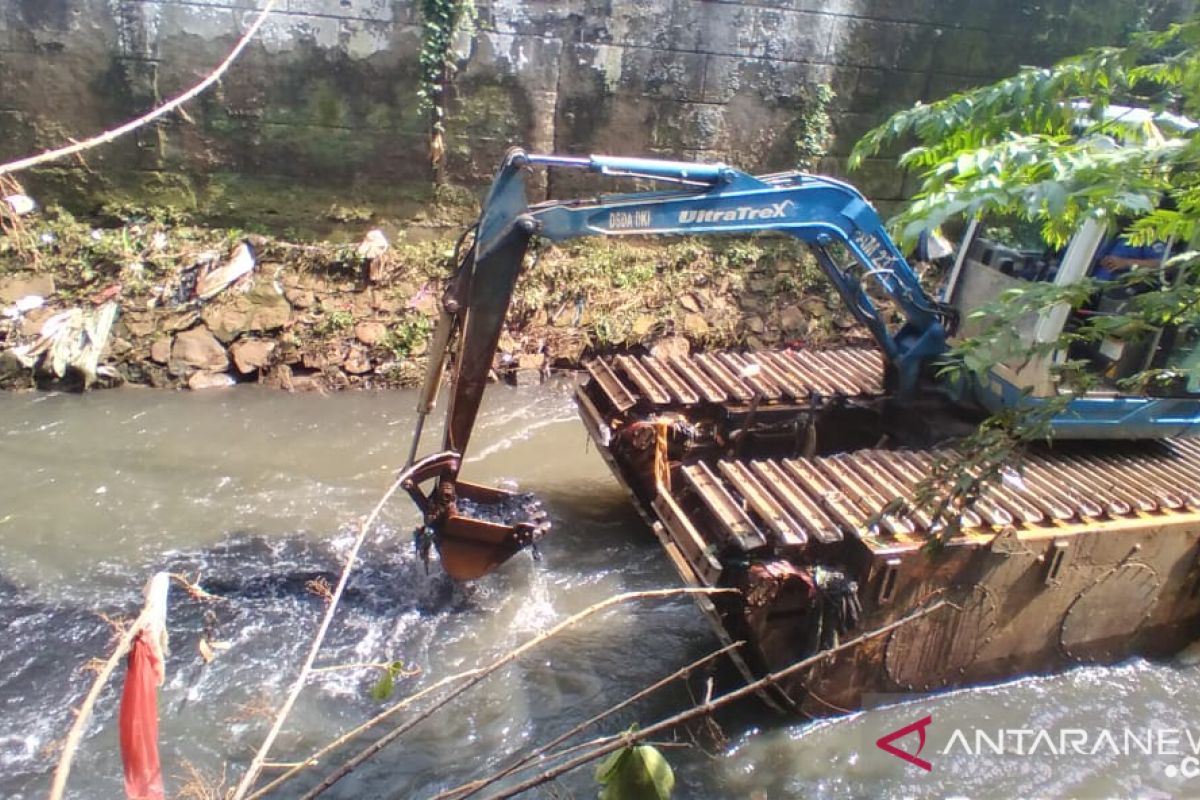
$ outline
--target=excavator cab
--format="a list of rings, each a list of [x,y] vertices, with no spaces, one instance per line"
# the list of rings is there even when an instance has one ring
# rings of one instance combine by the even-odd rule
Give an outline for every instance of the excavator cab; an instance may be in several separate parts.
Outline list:
[[[1086,364],[1097,385],[1072,402],[1072,411],[1056,421],[1054,434],[1060,438],[1161,438],[1174,435],[1196,435],[1195,405],[1200,386],[1195,374],[1200,361],[1200,333],[1187,326],[1166,326],[1152,330],[1114,331],[1098,342],[1079,342],[1047,354],[1020,357],[995,366],[977,391],[978,400],[993,411],[1019,404],[1024,396],[1032,401],[1075,391],[1060,381],[1055,367],[1067,360]],[[1024,232],[1012,220],[980,220],[968,225],[941,297],[956,310],[963,321],[959,336],[977,335],[981,324],[972,313],[993,303],[1007,291],[1041,281],[1066,286],[1088,277],[1110,282],[1077,310],[1064,304],[1022,317],[1013,327],[1023,351],[1033,352],[1094,317],[1126,313],[1141,292],[1169,285],[1181,277],[1168,263],[1172,250],[1170,243],[1140,250],[1135,258],[1110,258],[1109,253],[1120,252],[1115,235],[1102,223],[1091,218],[1082,224],[1063,251],[1046,250],[1037,231]],[[1161,379],[1133,395],[1123,381],[1145,370],[1156,370]],[[1132,269],[1144,277],[1140,283],[1118,280]]]

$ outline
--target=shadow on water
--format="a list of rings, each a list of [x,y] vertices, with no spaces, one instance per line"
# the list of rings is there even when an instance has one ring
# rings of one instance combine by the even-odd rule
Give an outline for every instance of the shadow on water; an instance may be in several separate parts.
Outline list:
[[[170,600],[171,648],[161,702],[163,764],[177,765],[187,760],[212,769],[222,762],[245,763],[303,657],[325,605],[314,584],[334,585],[353,534],[272,536],[240,531],[206,547],[172,549],[139,562],[104,560],[51,600],[7,581],[0,583],[1,617],[11,641],[0,656],[0,702],[10,733],[0,740],[0,794],[11,797],[40,796],[56,759],[51,745],[70,725],[69,709],[89,687],[92,675],[78,668],[110,647],[112,629],[99,612],[132,612],[139,603],[138,586],[155,570],[183,573],[223,600],[201,605],[174,588]],[[618,492],[602,487],[594,491],[556,490],[543,497],[556,527],[538,564],[523,553],[493,577],[472,586],[459,585],[419,561],[406,531],[381,530],[366,541],[317,664],[327,665],[401,660],[425,672],[397,687],[400,695],[445,675],[484,664],[560,620],[612,594],[673,584],[644,525]],[[521,664],[507,669],[405,739],[397,749],[400,759],[380,758],[350,777],[330,797],[421,796],[473,777],[507,757],[552,736],[708,650],[709,636],[686,599],[639,607],[618,607],[552,642]],[[314,690],[304,693],[280,745],[280,758],[298,757],[380,710],[368,693],[378,674],[369,669],[321,673]],[[97,706],[96,723],[78,757],[72,784],[86,786],[86,796],[116,796],[119,790],[114,727],[119,690],[111,685]],[[615,718],[621,726],[676,708],[689,698],[670,692]],[[201,637],[231,646],[206,666],[196,655]],[[589,775],[580,773],[580,786],[590,785]]]
[[[186,575],[201,575],[199,585],[206,591],[234,602],[230,606],[252,611],[253,606],[304,600],[320,608],[323,604],[322,587],[330,590],[337,584],[344,555],[326,542],[298,537],[279,539],[235,533],[226,541],[207,551],[174,555],[167,560],[166,569]],[[383,618],[415,610],[427,615],[468,608],[472,587],[457,584],[431,565],[430,569],[396,553],[412,547],[402,536],[396,536],[398,548],[388,545],[365,545],[339,603],[341,608],[358,610]]]
[[[411,396],[361,394],[331,399],[237,392],[213,397],[115,392],[77,400],[49,396],[4,397],[0,410],[0,543],[5,582],[0,585],[5,642],[0,651],[0,797],[42,796],[56,759],[53,744],[70,726],[70,712],[92,681],[81,665],[108,650],[113,632],[101,614],[133,614],[145,579],[159,568],[186,573],[225,601],[202,606],[173,590],[171,602],[172,649],[160,698],[162,757],[173,788],[185,759],[212,774],[228,763],[235,774],[253,752],[305,653],[325,602],[310,589],[317,579],[333,585],[353,537],[347,524],[365,511],[394,471]],[[421,564],[411,546],[412,511],[400,501],[366,542],[318,666],[401,660],[423,671],[397,686],[397,695],[488,661],[594,602],[623,591],[675,584],[644,526],[577,435],[566,449],[555,440],[576,430],[567,394],[553,390],[531,394],[496,393],[484,413],[479,452],[491,453],[470,465],[482,481],[514,476],[538,487],[556,527],[539,564],[521,555],[485,581],[464,590]],[[612,610],[491,679],[464,701],[421,726],[395,750],[346,782],[331,796],[420,796],[476,775],[510,753],[548,737],[678,665],[676,657],[704,651],[708,635],[687,601]],[[368,694],[378,673],[361,669],[321,672],[301,697],[274,755],[299,758],[381,708]],[[118,796],[120,773],[114,723],[119,689],[106,689],[73,771],[72,790],[80,797]],[[201,636],[230,644],[207,666],[197,653]],[[645,631],[665,627],[648,648]]]

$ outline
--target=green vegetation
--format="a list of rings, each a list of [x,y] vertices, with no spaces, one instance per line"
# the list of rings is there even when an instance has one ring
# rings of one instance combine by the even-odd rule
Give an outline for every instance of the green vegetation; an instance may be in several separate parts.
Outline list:
[[[102,176],[74,168],[59,167],[35,170],[29,183],[30,194],[49,205],[59,204],[76,216],[107,225],[141,217],[179,224],[244,227],[251,232],[278,236],[295,241],[349,240],[362,235],[362,221],[369,218],[375,227],[398,228],[418,221],[422,226],[458,228],[477,212],[477,204],[469,192],[453,191],[436,197],[430,189],[406,181],[397,186],[367,183],[339,184],[326,181],[316,185],[285,178],[218,172],[195,177],[169,171],[106,174]]]
[[[510,317],[523,323],[547,323],[553,326],[578,325],[587,331],[592,349],[601,351],[637,345],[670,334],[686,335],[691,340],[726,346],[746,342],[746,314],[771,318],[782,309],[817,294],[827,298],[831,290],[807,250],[791,238],[764,236],[753,238],[678,239],[666,242],[584,239],[561,245],[539,244],[517,287]]]
[[[230,290],[203,304],[194,303],[191,287],[202,270],[225,263],[243,240],[255,250],[257,283],[274,305],[281,290],[291,309],[288,325],[274,333],[276,358],[299,380],[317,375],[324,385],[410,385],[421,379],[423,355],[437,314],[437,302],[454,267],[453,243],[441,237],[420,240],[421,228],[412,228],[413,242],[398,234],[375,271],[376,282],[367,282],[367,266],[356,251],[363,229],[376,221],[360,219],[350,242],[311,244],[235,228],[215,228],[192,224],[181,210],[111,202],[98,220],[84,220],[56,206],[21,217],[0,214],[0,276],[19,284],[37,273],[52,277],[54,290],[23,332],[18,324],[0,325],[0,347],[27,340],[39,320],[49,313],[118,296],[122,313],[113,331],[118,344],[111,357],[127,381],[167,386],[179,384],[162,363],[151,360],[151,344],[190,326],[210,323],[196,312],[217,318],[228,305],[235,325],[262,299],[256,294]],[[763,236],[749,239],[579,240],[564,246],[537,245],[519,284],[501,349],[511,357],[544,355],[551,366],[573,366],[586,354],[647,347],[666,337],[678,336],[705,346],[767,346],[798,339],[818,343],[854,334],[852,320],[843,312],[807,250],[791,238]],[[439,217],[470,212],[476,198],[449,185],[437,189]],[[360,344],[351,345],[360,322],[382,323],[383,328],[363,329]],[[346,206],[331,213],[359,218],[358,208]],[[343,364],[354,370],[339,378]]]
[[[1200,175],[1195,168],[1200,145],[1196,130],[1181,130],[1164,117],[1135,124],[1105,112],[1113,105],[1127,105],[1200,117],[1200,17],[1161,32],[1136,35],[1128,47],[1095,49],[1046,69],[1027,68],[1011,78],[899,113],[861,139],[851,160],[855,166],[889,143],[914,138],[918,142],[901,157],[901,165],[920,173],[921,192],[897,219],[904,240],[951,218],[989,213],[1010,215],[1040,222],[1047,243],[1062,244],[1085,217],[1101,215],[1107,219],[1138,218],[1127,233],[1136,242],[1195,239],[1200,196]],[[1168,197],[1174,208],[1161,207]]]
[[[431,159],[434,166],[436,182],[441,183],[445,147],[444,142],[447,95],[457,69],[452,52],[454,38],[459,31],[473,28],[476,12],[473,0],[421,0],[420,6],[422,19],[422,43],[418,58],[421,82],[418,94],[421,106],[430,116]]]
[[[836,96],[829,84],[816,84],[807,91],[803,100],[803,108],[794,121],[792,127],[792,137],[796,152],[796,169],[812,172],[817,170],[820,160],[827,154],[832,138],[832,121],[829,109]]]
[[[1200,16],[1161,32],[1135,34],[1127,46],[1098,48],[1045,69],[1026,68],[1011,78],[899,113],[861,139],[852,158],[857,164],[893,141],[912,143],[900,163],[920,175],[921,191],[894,222],[904,240],[954,218],[1001,217],[1037,226],[1047,246],[1061,247],[1086,218],[1098,219],[1135,246],[1174,241],[1183,250],[1170,258],[1165,269],[1129,269],[1113,280],[1089,278],[1065,287],[1035,281],[1001,294],[991,305],[971,315],[977,332],[956,342],[943,368],[943,377],[961,381],[984,374],[999,364],[1067,351],[1072,344],[1095,343],[1115,334],[1129,339],[1170,326],[1183,333],[1200,327],[1200,130],[1172,114],[1200,118]],[[1081,360],[1065,360],[1052,367],[1060,392],[1040,405],[991,418],[960,447],[960,456],[942,463],[917,498],[943,512],[977,491],[983,481],[998,478],[1007,464],[1017,463],[1027,443],[1048,436],[1048,422],[1075,396],[1096,385],[1100,378]],[[1104,290],[1127,289],[1133,298],[1122,312],[1083,316],[1058,339],[1033,347],[1014,333],[1017,319],[1064,303],[1075,310]],[[1114,388],[1134,394],[1195,377],[1193,368],[1184,363],[1167,369],[1144,370],[1115,382]]]
[[[328,337],[348,331],[354,325],[354,315],[349,311],[336,309],[328,312],[315,323],[312,329],[315,334],[322,337]]]
[[[209,250],[227,247],[232,232],[176,225],[170,222],[178,217],[169,209],[152,214],[126,206],[106,208],[106,215],[124,218],[124,223],[114,227],[96,227],[57,207],[46,210],[36,222],[30,221],[6,231],[0,238],[0,274],[25,270],[31,267],[53,274],[59,294],[65,299],[76,300],[120,282],[127,297],[147,294],[153,285],[176,273],[182,267],[192,264],[198,255]],[[241,231],[233,231],[233,241],[241,240]]]
[[[433,321],[429,318],[421,315],[409,314],[388,329],[380,344],[397,358],[402,359],[407,358],[415,354],[426,345],[433,329]]]

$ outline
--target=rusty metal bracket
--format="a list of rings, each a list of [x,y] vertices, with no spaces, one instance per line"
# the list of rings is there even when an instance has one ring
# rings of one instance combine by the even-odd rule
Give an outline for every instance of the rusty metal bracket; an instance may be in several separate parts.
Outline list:
[[[1058,539],[1053,542],[1048,558],[1048,565],[1044,582],[1047,587],[1060,586],[1064,571],[1071,563],[1071,552],[1070,543],[1064,539]]]
[[[428,456],[415,464],[409,470],[410,476],[402,482],[401,487],[409,494],[428,522],[438,514],[430,497],[423,492],[420,485],[428,480],[436,478],[440,481],[445,478],[456,475],[461,463],[461,455],[452,451],[446,451]]]
[[[899,582],[898,578],[901,565],[901,559],[897,557],[887,558],[880,575],[876,599],[876,606],[884,606],[890,603],[894,597]]]

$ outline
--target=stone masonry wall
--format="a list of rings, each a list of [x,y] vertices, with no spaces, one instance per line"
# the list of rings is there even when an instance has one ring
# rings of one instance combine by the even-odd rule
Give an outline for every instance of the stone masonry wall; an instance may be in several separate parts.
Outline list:
[[[789,168],[796,162],[795,131],[819,83],[833,87],[836,140],[822,171],[842,173],[845,154],[859,135],[897,109],[1010,73],[1023,64],[1044,64],[1094,44],[1122,41],[1130,31],[1181,16],[1191,0],[479,0],[477,31],[456,43],[462,64],[448,115],[447,162],[450,179],[476,188],[485,184],[508,145],[571,153],[599,152],[723,160],[753,171]],[[426,203],[430,183],[425,120],[417,105],[420,16],[413,0],[281,0],[278,11],[218,88],[177,116],[78,161],[40,171],[28,181],[46,196],[84,205],[126,196],[168,202],[207,213],[270,222],[342,200],[413,213]],[[189,87],[221,61],[264,0],[0,0],[0,159],[15,157],[110,127]],[[867,165],[852,179],[878,201],[895,200],[907,191],[901,174],[885,159]],[[548,189],[557,196],[573,195],[594,185],[572,175],[555,175]]]

